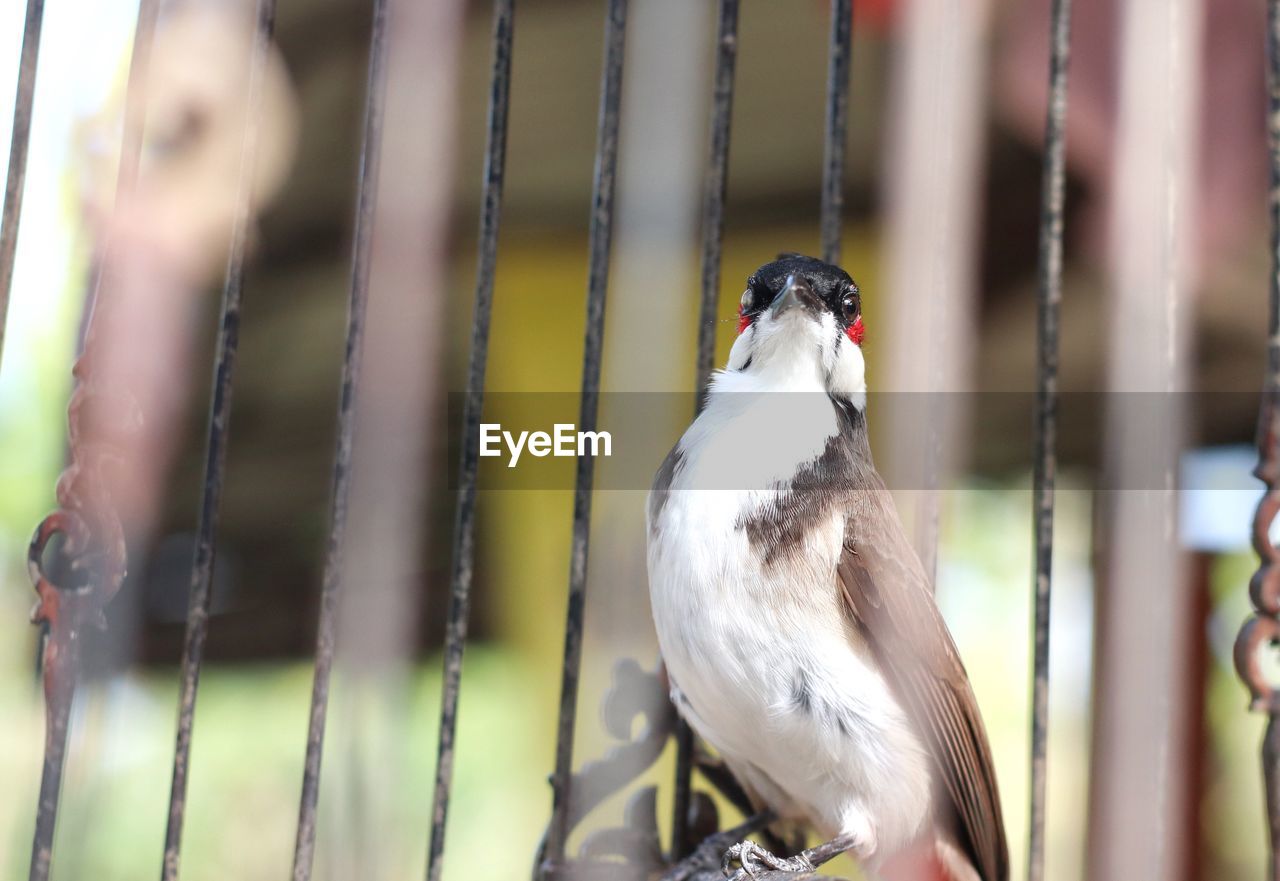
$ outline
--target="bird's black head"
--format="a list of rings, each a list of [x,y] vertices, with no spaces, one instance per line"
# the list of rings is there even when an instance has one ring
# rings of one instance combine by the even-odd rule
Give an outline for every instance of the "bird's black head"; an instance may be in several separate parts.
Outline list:
[[[860,289],[847,272],[839,267],[814,258],[794,253],[783,253],[773,262],[763,265],[749,277],[740,305],[741,330],[745,330],[762,313],[776,304],[785,305],[779,300],[790,285],[797,301],[815,308],[824,309],[836,318],[837,324],[848,332],[856,322],[860,329],[861,307]],[[861,343],[861,330],[852,342]]]
[[[739,336],[732,349],[727,366],[728,373],[739,374],[763,388],[782,389],[824,388],[828,393],[852,399],[865,393],[865,363],[860,349],[863,337],[861,290],[844,269],[811,257],[788,253],[759,268],[748,280],[739,311]]]

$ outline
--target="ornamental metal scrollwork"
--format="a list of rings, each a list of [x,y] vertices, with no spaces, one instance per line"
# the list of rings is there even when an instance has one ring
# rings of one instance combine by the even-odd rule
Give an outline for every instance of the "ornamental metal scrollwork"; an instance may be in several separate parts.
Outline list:
[[[121,460],[121,450],[140,430],[142,422],[137,402],[125,392],[108,393],[95,385],[95,363],[100,354],[95,315],[90,315],[82,353],[73,367],[74,387],[68,406],[69,463],[56,484],[57,509],[38,524],[28,550],[28,570],[38,599],[31,616],[33,623],[45,627],[42,664],[46,711],[46,744],[32,853],[31,879],[47,879],[52,853],[52,841],[71,710],[85,631],[90,627],[106,629],[105,607],[120,588],[128,568],[124,530],[104,475]]]
[[[565,821],[566,835],[578,827],[586,816],[608,797],[619,792],[650,768],[662,753],[674,727],[675,714],[668,698],[665,671],[646,672],[633,659],[623,659],[615,665],[612,684],[603,701],[602,715],[607,732],[622,743],[612,748],[605,757],[585,765],[569,780],[567,815]],[[538,849],[533,877],[539,881],[566,878],[582,881],[589,879],[644,880],[663,866],[656,816],[656,789],[648,786],[635,794],[626,807],[624,827],[596,831],[585,839],[578,858],[557,867],[546,859],[546,834]],[[643,718],[643,727],[633,739],[631,735],[636,718]]]
[[[537,853],[533,876],[536,881],[724,881],[720,862],[725,849],[758,831],[778,850],[798,849],[802,844],[782,842],[763,831],[770,818],[759,814],[738,826],[721,832],[717,804],[706,791],[691,792],[688,822],[689,840],[701,843],[683,860],[663,851],[657,820],[657,786],[649,785],[638,789],[625,804],[623,825],[593,831],[585,836],[576,856],[556,865],[547,858],[545,833]],[[606,731],[619,742],[602,758],[586,764],[569,780],[566,835],[578,828],[588,815],[610,797],[623,791],[656,763],[675,733],[676,712],[669,698],[669,681],[661,664],[654,672],[644,671],[636,661],[624,658],[615,665],[612,684],[603,701],[602,716]],[[694,751],[694,766],[707,782],[747,815],[752,809],[749,800],[725,765],[700,747]],[[759,881],[824,881],[825,875],[774,871],[759,875]],[[632,737],[636,719],[644,720],[640,731]]]
[[[1260,428],[1259,463],[1254,473],[1266,486],[1266,491],[1256,507],[1251,530],[1252,545],[1259,558],[1260,563],[1250,582],[1250,596],[1255,612],[1243,625],[1234,648],[1235,665],[1240,676],[1250,691],[1252,710],[1274,714],[1280,712],[1280,697],[1263,671],[1260,657],[1262,646],[1280,643],[1280,549],[1271,542],[1270,531],[1280,509],[1280,462],[1277,455],[1277,423],[1280,413],[1270,395],[1264,402],[1264,412]]]

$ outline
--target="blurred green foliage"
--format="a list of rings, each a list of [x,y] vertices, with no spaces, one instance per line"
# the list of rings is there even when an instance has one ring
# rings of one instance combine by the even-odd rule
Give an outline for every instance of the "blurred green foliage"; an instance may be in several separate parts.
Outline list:
[[[298,805],[311,679],[309,664],[207,669],[201,682],[183,857],[183,878],[189,881],[264,881],[288,877]],[[336,680],[325,760],[315,878],[418,878],[425,858],[438,715],[439,667],[432,663],[369,689],[349,679]],[[98,881],[133,881],[158,874],[166,815],[176,696],[175,676],[164,672],[133,675],[85,691],[81,696],[58,829],[54,877]],[[513,725],[511,720],[541,717],[530,704],[524,667],[506,653],[478,646],[469,655],[460,711],[458,758],[446,866],[451,877],[517,878],[526,875],[550,798],[543,773],[552,752],[543,726]],[[8,783],[0,807],[0,872],[6,878],[25,878],[42,738],[41,705],[31,684],[9,676],[0,681],[0,779]],[[376,855],[375,865],[350,866],[353,853]]]

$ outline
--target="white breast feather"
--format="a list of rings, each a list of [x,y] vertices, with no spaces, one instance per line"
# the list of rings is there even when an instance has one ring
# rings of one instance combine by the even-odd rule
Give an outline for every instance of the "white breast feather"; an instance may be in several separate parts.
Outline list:
[[[879,854],[890,854],[919,834],[927,818],[930,780],[926,753],[859,634],[848,620],[834,575],[844,535],[844,512],[838,511],[807,535],[805,551],[766,567],[739,524],[760,506],[778,501],[775,482],[789,480],[800,465],[819,456],[838,426],[820,375],[774,374],[718,373],[706,408],[680,441],[681,462],[655,522],[649,524],[648,562],[653,613],[664,660],[685,701],[681,709],[699,734],[721,752],[744,783],[784,816],[807,820],[824,836],[854,831],[870,835]],[[798,705],[798,691],[808,693],[809,708]],[[774,446],[763,454],[758,445],[763,437]]]

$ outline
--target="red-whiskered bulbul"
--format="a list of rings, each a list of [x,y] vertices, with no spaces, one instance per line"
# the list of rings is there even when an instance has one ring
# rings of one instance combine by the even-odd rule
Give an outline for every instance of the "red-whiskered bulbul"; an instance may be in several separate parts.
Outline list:
[[[648,565],[653,616],[675,706],[696,732],[719,752],[758,808],[817,831],[828,842],[792,857],[775,856],[750,841],[730,847],[724,865],[738,861],[737,879],[768,869],[804,871],[840,852],[850,851],[866,869],[892,877],[962,881],[1008,881],[1008,856],[991,750],[969,678],[869,449],[860,290],[844,270],[812,258],[786,253],[751,276],[741,300],[740,330],[725,367],[709,383],[704,408],[660,467],[647,505]]]

